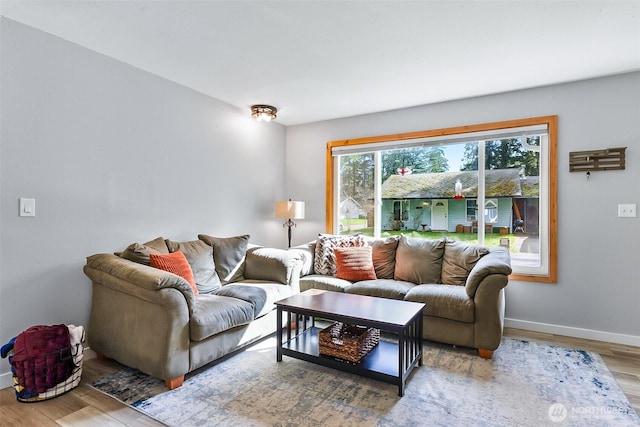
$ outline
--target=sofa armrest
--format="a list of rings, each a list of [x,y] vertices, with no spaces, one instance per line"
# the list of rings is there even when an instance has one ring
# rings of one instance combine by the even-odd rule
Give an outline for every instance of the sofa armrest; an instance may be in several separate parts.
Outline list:
[[[185,279],[172,273],[124,259],[112,254],[97,254],[87,257],[87,262],[83,269],[86,275],[94,281],[106,286],[113,287],[122,292],[136,292],[136,288],[152,291],[168,288],[173,288],[179,291],[184,297],[191,313],[195,302],[195,297],[192,288]]]
[[[166,380],[180,377],[190,370],[189,351],[190,347],[189,324],[195,302],[195,298],[189,284],[180,277],[145,265],[135,263],[110,254],[98,254],[88,258],[83,270],[93,283],[92,305],[87,330],[88,343],[96,352],[131,367],[139,369],[152,376]]]
[[[316,240],[314,240],[305,244],[293,247],[288,250],[298,255],[302,261],[302,265],[301,276],[305,276],[315,274],[314,265],[315,252],[316,244]]]
[[[247,279],[272,281],[288,285],[294,288],[294,292],[299,292],[299,283],[300,273],[302,266],[302,260],[298,254],[285,250],[273,248],[261,247],[247,249],[245,261],[244,277]]]
[[[465,288],[468,296],[474,299],[478,288],[484,279],[490,275],[495,274],[508,276],[512,273],[509,251],[503,247],[493,247],[488,254],[481,258],[472,269],[465,283]],[[505,281],[502,287],[506,286],[507,281]]]

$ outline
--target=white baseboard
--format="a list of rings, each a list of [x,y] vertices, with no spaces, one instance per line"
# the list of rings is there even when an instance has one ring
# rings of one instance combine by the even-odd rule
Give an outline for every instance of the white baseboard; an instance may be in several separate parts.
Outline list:
[[[508,327],[531,331],[544,333],[548,333],[572,337],[606,342],[640,347],[640,336],[613,333],[595,330],[571,327],[544,323],[505,318],[505,326]]]
[[[0,374],[0,389],[2,389],[13,386],[13,381],[11,372],[7,372],[7,373]]]

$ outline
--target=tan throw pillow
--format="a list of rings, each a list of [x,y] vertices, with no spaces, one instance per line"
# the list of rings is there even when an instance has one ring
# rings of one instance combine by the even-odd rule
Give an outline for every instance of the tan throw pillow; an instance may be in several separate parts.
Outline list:
[[[196,285],[200,293],[204,294],[213,293],[222,287],[221,283],[216,271],[213,256],[213,248],[200,240],[185,242],[174,242],[170,240],[166,240],[166,245],[171,253],[181,251],[185,256],[191,267]]]
[[[480,258],[489,253],[489,249],[483,246],[469,244],[459,241],[447,240],[445,246],[442,268],[442,283],[454,285],[465,285],[468,276],[471,270],[476,264]]]
[[[399,236],[393,236],[386,239],[374,239],[369,241],[369,243],[372,248],[372,258],[377,278],[382,279],[393,279],[394,275],[396,259],[396,252],[399,240]]]
[[[250,235],[244,235],[224,238],[211,236],[199,233],[198,238],[213,247],[213,254],[216,271],[223,285],[229,283],[241,280],[244,280],[244,263]]]
[[[402,235],[400,239],[396,253],[396,262],[395,266],[394,279],[410,282],[417,284],[436,284],[441,283],[441,269],[445,243],[444,239],[438,239],[434,240],[409,237]]]
[[[150,254],[150,261],[151,267],[157,268],[177,275],[185,279],[190,285],[195,295],[198,295],[199,292],[194,280],[193,273],[187,259],[181,251],[177,251],[169,254]]]
[[[371,280],[376,279],[376,275],[372,259],[372,248],[369,246],[351,247],[335,248],[334,252],[336,259],[336,276],[339,278],[356,282],[364,280]]]
[[[316,244],[314,260],[314,270],[316,274],[336,276],[336,262],[334,249],[340,247],[360,247],[366,245],[365,237],[361,235],[343,235],[345,236],[320,234],[317,240]]]
[[[149,254],[167,254],[169,251],[165,243],[165,238],[159,237],[143,244],[133,243],[126,248],[119,256],[134,262],[146,265],[150,265],[150,261]]]

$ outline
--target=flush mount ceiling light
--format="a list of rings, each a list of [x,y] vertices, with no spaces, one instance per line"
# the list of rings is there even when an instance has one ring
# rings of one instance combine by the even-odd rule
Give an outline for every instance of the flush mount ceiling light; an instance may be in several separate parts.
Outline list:
[[[269,105],[252,105],[251,108],[251,113],[253,118],[259,121],[271,121],[277,119],[277,108]]]

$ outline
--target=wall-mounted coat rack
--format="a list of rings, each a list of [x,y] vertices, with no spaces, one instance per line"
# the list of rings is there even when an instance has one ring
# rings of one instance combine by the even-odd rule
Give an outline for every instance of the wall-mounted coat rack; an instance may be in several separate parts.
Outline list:
[[[627,147],[619,147],[600,150],[596,150],[573,152],[569,152],[569,157],[570,172],[584,172],[610,170],[625,170],[625,151]]]

